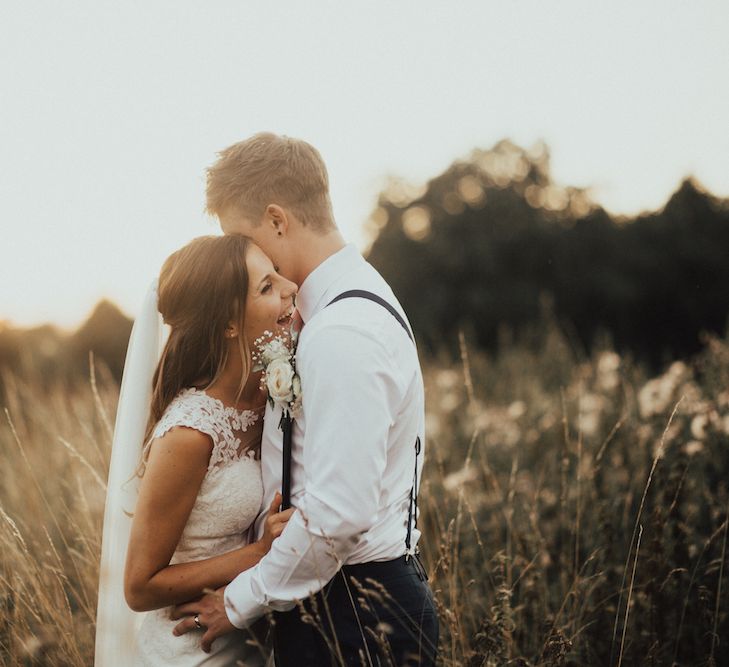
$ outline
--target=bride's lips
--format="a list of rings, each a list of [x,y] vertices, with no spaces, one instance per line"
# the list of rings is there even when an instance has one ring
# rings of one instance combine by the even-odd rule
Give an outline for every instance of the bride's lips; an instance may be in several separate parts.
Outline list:
[[[292,304],[282,312],[278,320],[277,319],[277,324],[281,326],[290,326],[293,319],[293,315],[295,308],[293,304]]]

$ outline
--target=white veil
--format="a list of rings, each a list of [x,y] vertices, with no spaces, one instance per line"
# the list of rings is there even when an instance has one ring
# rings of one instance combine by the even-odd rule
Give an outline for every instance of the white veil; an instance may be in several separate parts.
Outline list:
[[[96,630],[95,667],[109,667],[131,664],[136,635],[144,615],[132,611],[126,604],[123,585],[125,561],[133,514],[138,492],[138,479],[135,474],[141,455],[144,437],[150,413],[153,375],[163,347],[166,333],[157,306],[157,280],[145,295],[142,309],[133,326],[126,357],[114,431],[104,518],[99,583]]]

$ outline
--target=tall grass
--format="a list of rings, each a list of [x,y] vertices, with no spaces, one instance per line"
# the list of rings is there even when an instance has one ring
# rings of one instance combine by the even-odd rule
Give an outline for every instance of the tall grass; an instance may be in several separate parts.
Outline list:
[[[95,383],[77,387],[45,386],[40,376],[29,381],[6,375],[3,379],[7,403],[0,415],[0,449],[3,465],[0,481],[0,653],[3,665],[92,665],[100,541],[111,438],[108,415],[113,415],[118,390],[107,375],[96,389]]]
[[[441,665],[458,665],[729,665],[729,624],[725,559],[729,508],[729,343],[711,338],[704,352],[689,364],[676,362],[654,379],[610,350],[578,358],[555,332],[538,351],[511,344],[495,357],[473,353],[463,339],[461,360],[431,360],[425,364],[427,404],[427,465],[420,495],[422,547],[441,617]],[[81,386],[47,385],[31,372],[3,378],[5,405],[0,417],[0,449],[4,466],[0,480],[0,665],[91,665],[103,504],[117,386],[100,368],[100,377]]]

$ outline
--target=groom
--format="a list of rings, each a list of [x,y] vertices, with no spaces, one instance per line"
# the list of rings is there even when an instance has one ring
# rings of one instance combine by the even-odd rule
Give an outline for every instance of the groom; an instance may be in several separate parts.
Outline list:
[[[333,219],[326,168],[318,151],[306,142],[263,132],[226,149],[208,172],[207,209],[219,218],[224,232],[249,235],[269,256],[280,273],[300,286],[296,305],[303,322],[295,361],[302,382],[303,414],[293,423],[291,504],[298,509],[268,554],[255,567],[243,572],[225,588],[224,597],[211,595],[177,608],[180,634],[196,627],[193,617],[204,627],[203,648],[208,649],[214,638],[237,627],[246,628],[268,611],[274,611],[274,650],[277,667],[319,667],[332,664],[434,665],[438,638],[438,619],[427,577],[417,554],[416,496],[423,463],[424,391],[416,347],[405,314],[387,283],[353,246],[346,244]],[[281,488],[282,434],[279,428],[281,407],[267,408],[262,445],[264,508]],[[262,514],[256,525],[259,533],[263,530]]]

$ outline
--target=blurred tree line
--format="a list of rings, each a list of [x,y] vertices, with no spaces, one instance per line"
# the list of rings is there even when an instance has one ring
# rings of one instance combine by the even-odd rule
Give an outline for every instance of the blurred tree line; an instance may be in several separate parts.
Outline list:
[[[92,353],[95,368],[103,373],[110,373],[117,381],[121,379],[128,340],[131,332],[132,320],[122,313],[113,303],[102,301],[96,307],[87,320],[74,333],[66,333],[49,324],[29,329],[14,328],[0,323],[0,399],[2,399],[5,385],[19,377],[39,388],[53,389],[59,382],[72,384],[84,377],[89,378]]]
[[[373,239],[368,259],[391,284],[408,313],[422,345],[431,352],[455,345],[460,328],[481,348],[494,350],[504,335],[538,343],[547,320],[556,321],[579,349],[588,350],[608,338],[620,352],[627,352],[656,368],[672,358],[689,356],[701,347],[701,332],[725,333],[729,311],[729,200],[715,198],[687,177],[661,210],[632,218],[612,216],[592,201],[588,189],[558,186],[551,178],[548,149],[542,142],[528,151],[504,139],[489,150],[476,150],[465,160],[456,162],[420,189],[394,179],[385,189],[368,224]]]
[[[460,329],[466,333],[469,343],[493,351],[506,336],[539,346],[548,327],[557,323],[577,348],[587,350],[609,338],[618,351],[627,352],[657,368],[669,359],[688,356],[701,348],[701,332],[725,333],[729,311],[729,200],[719,199],[702,190],[691,178],[683,182],[661,211],[630,218],[614,217],[593,202],[587,189],[556,185],[550,176],[549,151],[542,142],[527,151],[505,139],[488,150],[477,150],[419,188],[394,179],[385,188],[367,224],[373,241],[367,257],[391,284],[409,314],[423,351],[433,354],[456,347]],[[49,326],[23,330],[0,324],[0,393],[11,374],[46,384],[88,375],[90,350],[98,365],[120,379],[132,322],[111,303],[101,302],[79,330],[69,335]]]

